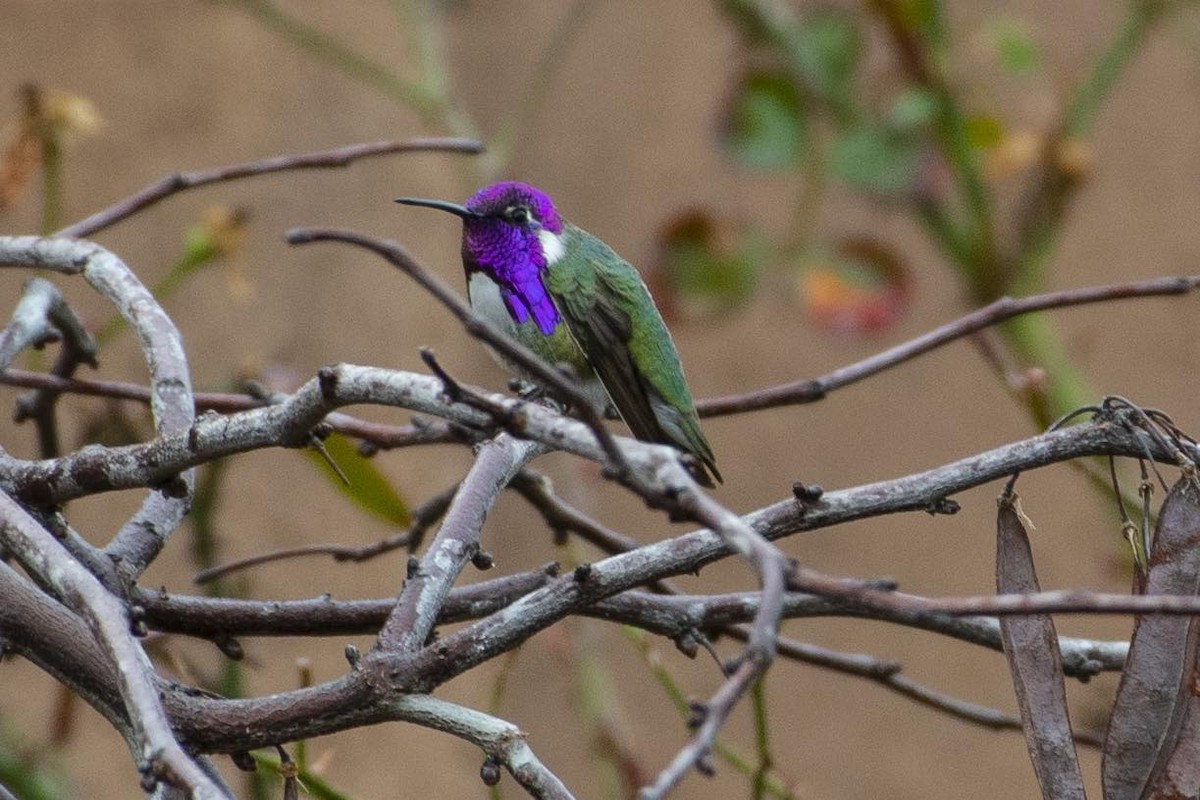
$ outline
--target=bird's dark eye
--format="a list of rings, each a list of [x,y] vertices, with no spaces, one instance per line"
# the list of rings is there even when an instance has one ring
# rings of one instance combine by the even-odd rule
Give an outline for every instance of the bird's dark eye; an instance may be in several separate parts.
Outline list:
[[[520,225],[524,225],[529,223],[531,219],[531,210],[526,206],[519,205],[515,206],[511,206],[505,209],[504,216],[507,221],[513,224]]]

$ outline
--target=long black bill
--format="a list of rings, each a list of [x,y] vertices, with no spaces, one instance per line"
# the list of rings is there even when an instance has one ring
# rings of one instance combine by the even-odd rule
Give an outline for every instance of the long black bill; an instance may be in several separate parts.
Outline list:
[[[441,210],[455,215],[464,219],[472,219],[481,216],[476,212],[472,211],[461,205],[442,200],[406,197],[401,197],[394,200],[398,203],[413,206],[426,207]]]

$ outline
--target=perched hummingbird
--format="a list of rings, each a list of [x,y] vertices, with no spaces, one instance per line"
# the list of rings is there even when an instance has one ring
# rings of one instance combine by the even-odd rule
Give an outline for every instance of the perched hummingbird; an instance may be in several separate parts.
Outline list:
[[[547,194],[527,184],[510,181],[485,186],[461,205],[444,201],[403,197],[396,202],[444,210],[463,220],[462,255],[470,303],[475,311],[549,363],[570,368],[602,410],[610,402],[638,439],[675,446],[696,458],[695,477],[711,487],[711,476],[721,482],[709,442],[704,437],[674,342],[638,271],[595,236],[562,219]]]

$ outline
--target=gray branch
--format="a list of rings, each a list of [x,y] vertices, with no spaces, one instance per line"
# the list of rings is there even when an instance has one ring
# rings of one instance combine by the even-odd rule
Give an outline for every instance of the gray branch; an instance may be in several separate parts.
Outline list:
[[[427,695],[397,695],[389,704],[396,719],[413,723],[451,734],[471,742],[505,766],[510,773],[532,796],[549,800],[570,800],[573,796],[557,777],[541,763],[528,743],[526,736],[517,726],[493,716]]]
[[[424,646],[435,625],[452,586],[466,563],[480,553],[480,535],[484,519],[507,484],[530,460],[545,452],[545,448],[533,442],[518,440],[503,434],[482,444],[469,472],[458,488],[437,533],[413,574],[406,580],[393,611],[379,634],[377,647],[386,652],[413,652]]]
[[[671,636],[678,643],[707,631],[725,630],[749,643],[707,702],[696,734],[646,793],[660,798],[706,756],[725,717],[781,647],[787,656],[876,679],[919,700],[987,724],[1008,725],[1011,720],[898,679],[898,665],[776,639],[780,618],[820,613],[859,616],[916,626],[995,648],[1000,638],[994,614],[1064,611],[1196,614],[1197,598],[1130,597],[1073,592],[974,598],[925,599],[792,567],[769,540],[877,515],[919,510],[952,514],[956,492],[1016,473],[1085,455],[1116,455],[1179,462],[1179,451],[1120,414],[1016,442],[914,475],[814,496],[801,494],[739,517],[701,492],[673,448],[611,436],[596,419],[584,424],[544,406],[472,389],[447,396],[448,379],[348,365],[329,367],[280,403],[197,418],[179,332],[121,260],[94,244],[60,239],[0,237],[0,264],[80,274],[118,308],[137,334],[149,367],[155,439],[126,447],[90,446],[62,457],[22,460],[0,453],[0,543],[22,563],[29,580],[0,562],[0,631],[6,643],[82,694],[127,737],[145,774],[210,798],[225,792],[189,753],[234,752],[380,722],[407,720],[473,741],[536,797],[570,797],[562,783],[539,762],[514,724],[427,696],[435,687],[512,648],[569,614],[590,614],[631,623]],[[396,600],[381,609],[339,609],[341,624],[359,624],[368,611],[382,628],[377,648],[341,678],[303,689],[239,701],[199,696],[159,679],[132,633],[129,607],[140,598],[154,620],[209,614],[188,633],[228,635],[239,613],[247,631],[283,632],[271,622],[290,618],[275,604],[223,606],[153,595],[133,584],[178,524],[191,499],[191,468],[218,458],[261,448],[303,446],[336,409],[355,404],[392,405],[442,419],[465,440],[487,440],[455,497],[437,536]],[[429,644],[435,626],[452,618],[468,590],[451,591],[466,562],[478,552],[482,522],[500,492],[530,459],[548,450],[562,450],[618,469],[619,479],[653,506],[706,528],[619,553],[560,577],[548,572],[502,579],[476,592],[463,615],[477,620]],[[153,486],[142,507],[103,551],[122,573],[118,583],[83,539],[66,529],[59,540],[30,512],[96,493]],[[761,592],[707,597],[671,597],[634,592],[735,554],[747,558],[761,581]],[[46,281],[33,281],[0,339],[0,369],[22,348],[53,337],[55,298]],[[1120,665],[1125,644],[1063,639],[1065,668],[1080,677]],[[587,530],[594,541],[623,548],[622,536],[596,525],[527,480],[516,484],[560,522]],[[422,268],[391,244],[354,239],[383,249],[420,280]],[[459,316],[479,336],[471,316]]]
[[[0,493],[0,538],[6,550],[16,557],[28,571],[39,576],[62,600],[84,619],[112,665],[132,735],[130,744],[143,776],[152,784],[162,779],[188,789],[196,799],[229,797],[182,749],[176,739],[160,701],[151,663],[131,632],[131,621],[124,605],[104,588],[97,579],[80,564],[32,517],[8,495]]]
[[[194,419],[195,411],[187,361],[178,330],[147,289],[116,255],[90,242],[32,237],[0,237],[0,265],[52,270],[69,275],[79,275],[111,302],[134,330],[149,368],[152,413],[158,437],[185,434]],[[123,526],[106,550],[130,580],[137,577],[154,558],[187,511],[193,489],[193,474],[185,466],[159,481],[140,484],[148,487],[170,480],[172,489],[166,494],[152,490],[134,516]],[[53,505],[61,502],[53,499],[40,503],[34,498],[34,504]],[[6,483],[3,488],[11,492],[12,486]]]

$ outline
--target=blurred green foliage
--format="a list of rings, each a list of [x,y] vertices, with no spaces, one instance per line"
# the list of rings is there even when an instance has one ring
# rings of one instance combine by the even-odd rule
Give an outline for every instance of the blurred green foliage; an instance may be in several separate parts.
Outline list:
[[[727,152],[744,166],[755,169],[775,170],[792,168],[800,164],[808,149],[809,119],[803,108],[803,99],[792,82],[784,74],[777,71],[755,71],[745,75],[735,91],[728,114],[724,139]]]

